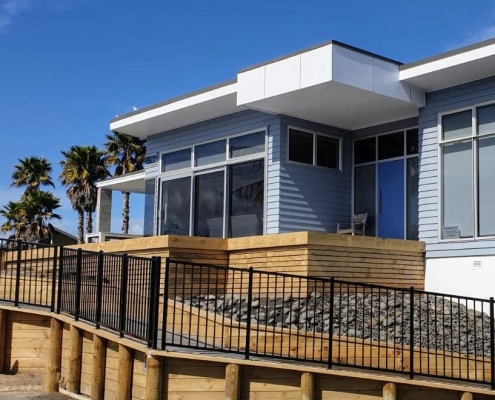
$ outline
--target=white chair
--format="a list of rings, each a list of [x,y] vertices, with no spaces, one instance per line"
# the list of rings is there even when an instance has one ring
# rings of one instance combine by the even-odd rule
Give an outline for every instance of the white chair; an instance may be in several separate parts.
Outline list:
[[[349,234],[353,236],[356,235],[360,235],[365,236],[366,225],[368,213],[363,213],[361,214],[355,214],[352,219],[350,228],[342,228],[340,223],[337,224],[337,234]]]

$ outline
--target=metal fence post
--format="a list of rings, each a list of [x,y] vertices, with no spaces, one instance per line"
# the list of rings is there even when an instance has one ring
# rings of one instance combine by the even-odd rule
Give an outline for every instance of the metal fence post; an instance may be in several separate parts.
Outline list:
[[[490,296],[490,354],[491,380],[490,378],[491,384],[491,389],[494,390],[495,388],[495,325],[494,327],[495,321],[495,313],[494,298]]]
[[[19,307],[20,286],[20,281],[21,261],[21,249],[22,243],[21,241],[17,241],[17,253],[16,268],[16,272],[15,293],[15,307]]]
[[[61,312],[62,298],[63,275],[64,253],[64,247],[60,245],[59,256],[59,264],[58,277],[57,306],[57,312],[58,314]]]
[[[409,304],[410,310],[410,340],[409,344],[410,346],[409,369],[410,369],[409,373],[409,377],[411,380],[414,379],[414,288],[415,287],[411,286],[409,291],[410,295],[410,306]]]
[[[79,320],[80,310],[81,297],[82,275],[82,249],[77,249],[76,262],[76,287],[75,310],[75,320],[77,321]]]
[[[103,251],[98,252],[97,267],[97,273],[96,304],[96,311],[95,320],[96,328],[99,329],[101,324],[102,302],[103,300],[102,296],[103,274],[104,255]]]
[[[333,335],[334,313],[334,305],[335,285],[335,281],[334,277],[331,278],[330,295],[330,308],[329,313],[330,311],[329,320],[329,336],[328,359],[328,368],[331,369],[333,364]]]
[[[150,301],[149,305],[148,326],[148,347],[156,349],[157,345],[158,329],[158,319],[159,297],[160,275],[161,257],[153,257],[152,260],[150,280]]]
[[[167,257],[165,261],[165,268],[164,297],[163,315],[162,324],[162,342],[161,349],[165,351],[166,345],[167,321],[168,313],[168,307],[169,285],[170,263],[170,259]]]
[[[52,313],[55,311],[56,293],[57,284],[56,280],[57,276],[57,257],[58,247],[50,247],[53,251],[54,252],[53,257],[52,278],[52,287],[51,306],[50,308]]]
[[[250,356],[250,335],[251,327],[252,305],[252,301],[253,295],[252,297],[253,287],[253,267],[249,267],[248,293],[247,306],[248,310],[247,311],[247,317],[245,345],[245,359],[248,360]]]
[[[127,253],[122,256],[121,284],[120,282],[120,308],[119,325],[120,337],[124,336],[126,324],[126,314],[127,292],[128,262],[129,258]]]

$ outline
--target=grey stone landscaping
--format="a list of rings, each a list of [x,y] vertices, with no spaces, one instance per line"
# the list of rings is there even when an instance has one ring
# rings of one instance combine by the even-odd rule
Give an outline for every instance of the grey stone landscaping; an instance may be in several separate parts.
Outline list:
[[[418,293],[414,295],[413,310],[413,346],[486,357],[490,357],[490,319],[488,313],[488,303],[484,304],[484,313],[470,309],[471,304],[461,304],[443,297]],[[333,300],[333,335],[342,336],[385,342],[389,344],[410,345],[411,314],[410,294],[385,290],[379,294],[363,293],[350,294],[346,293],[336,294]],[[289,328],[293,331],[302,330],[309,332],[328,334],[331,330],[330,296],[314,292],[306,298],[279,297],[253,298],[251,305],[251,322],[256,324],[282,328]],[[226,295],[219,296],[209,295],[177,300],[236,321],[246,322],[248,318],[248,295]]]

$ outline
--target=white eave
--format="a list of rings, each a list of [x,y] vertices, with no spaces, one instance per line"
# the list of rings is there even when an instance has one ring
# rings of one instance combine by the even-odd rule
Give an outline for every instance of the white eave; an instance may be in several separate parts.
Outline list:
[[[103,189],[114,191],[123,192],[136,193],[145,194],[145,171],[143,170],[138,171],[111,178],[97,183],[96,187]]]
[[[236,104],[237,84],[234,80],[228,82],[155,105],[112,119],[110,125],[110,130],[124,133],[138,137],[145,138],[151,135],[200,122],[206,120],[233,113],[240,110]]]
[[[451,51],[432,57],[402,66],[400,73],[400,81],[409,83],[428,92],[447,88],[489,77],[495,75],[495,38]]]

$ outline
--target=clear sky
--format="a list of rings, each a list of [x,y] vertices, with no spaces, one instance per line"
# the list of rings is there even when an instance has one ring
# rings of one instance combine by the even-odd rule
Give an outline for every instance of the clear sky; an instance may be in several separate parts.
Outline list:
[[[404,62],[411,61],[495,36],[495,3],[491,0],[416,0],[412,1],[366,0],[343,1],[321,0],[252,0],[248,1],[220,0],[198,1],[126,0],[0,0],[0,172],[0,207],[20,194],[9,187],[11,171],[16,159],[32,155],[45,157],[53,163],[55,180],[59,174],[60,151],[74,145],[102,144],[109,129],[110,118],[159,101],[235,77],[238,69],[331,39],[335,39]],[[55,193],[61,197],[63,222],[58,226],[72,233],[76,232],[76,215],[71,209],[62,187],[58,184]],[[131,231],[142,231],[143,199],[131,198]],[[114,198],[113,231],[120,231],[120,200],[118,196]]]

